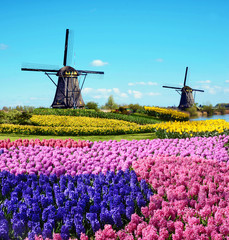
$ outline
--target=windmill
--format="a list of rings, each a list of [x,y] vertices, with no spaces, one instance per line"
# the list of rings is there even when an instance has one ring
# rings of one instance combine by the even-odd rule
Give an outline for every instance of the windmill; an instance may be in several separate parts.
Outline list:
[[[69,49],[68,45],[69,41],[69,29],[66,29],[66,33],[65,44],[64,54],[63,67],[60,69],[56,69],[40,68],[31,68],[25,67],[20,69],[23,71],[33,71],[44,72],[53,83],[56,87],[56,91],[54,99],[52,104],[52,108],[81,108],[85,106],[81,93],[85,81],[88,74],[104,74],[104,72],[98,71],[77,70],[72,67],[67,65],[67,61],[69,53]],[[58,76],[58,82],[57,85],[53,79],[52,79],[50,75],[54,75]],[[79,81],[79,75],[83,77],[81,87]]]
[[[165,88],[171,88],[176,90],[181,96],[180,102],[178,108],[182,110],[188,108],[192,107],[194,104],[194,100],[192,92],[194,91],[194,92],[198,91],[199,92],[204,92],[204,90],[196,89],[194,89],[186,85],[186,81],[187,77],[188,67],[186,67],[184,82],[184,84],[182,88],[166,86],[162,86]]]

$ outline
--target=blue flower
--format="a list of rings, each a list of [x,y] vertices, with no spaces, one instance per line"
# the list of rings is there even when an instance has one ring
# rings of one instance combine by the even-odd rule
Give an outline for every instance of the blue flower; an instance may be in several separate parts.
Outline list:
[[[123,226],[123,222],[122,221],[120,212],[116,209],[112,209],[114,210],[111,210],[113,220],[114,220],[115,225],[119,228],[121,228]]]
[[[99,213],[100,211],[100,205],[96,204],[92,205],[91,204],[89,211],[92,213]]]
[[[76,232],[78,236],[79,238],[81,234],[81,233],[85,233],[85,228],[82,223],[79,223],[75,224],[75,226]]]
[[[131,216],[135,211],[134,207],[133,206],[129,206],[127,207],[126,208],[126,217],[130,220],[131,220]]]
[[[137,198],[136,201],[137,199],[137,204],[140,209],[141,209],[141,207],[146,205],[146,202],[144,198],[141,194],[138,194]]]
[[[69,231],[69,230],[68,226],[64,225],[61,227],[61,238],[64,240],[68,240],[70,236]]]
[[[113,220],[111,212],[107,209],[103,209],[105,210],[101,210],[100,217],[100,219],[105,226],[105,224],[109,224],[113,225],[114,224],[114,220]]]
[[[18,219],[14,219],[14,218],[10,221],[12,221],[12,227],[14,232],[14,236],[17,237],[22,237],[22,236],[25,232],[26,226],[25,221]]]
[[[42,235],[44,239],[47,238],[52,238],[53,227],[51,223],[50,222],[46,222],[45,224],[44,222],[44,227],[42,233]]]
[[[0,224],[0,239],[4,240],[8,240],[9,238],[8,233],[9,235],[9,228],[8,221],[6,219],[2,219],[1,217]]]
[[[92,227],[92,229],[94,233],[100,229],[100,224],[98,220],[99,219],[95,219],[90,222]]]

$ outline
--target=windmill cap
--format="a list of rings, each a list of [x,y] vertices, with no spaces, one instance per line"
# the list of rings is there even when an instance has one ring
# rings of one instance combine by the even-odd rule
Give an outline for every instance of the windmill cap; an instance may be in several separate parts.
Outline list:
[[[57,72],[57,76],[69,76],[69,77],[73,75],[78,75],[78,71],[72,67],[69,66],[65,66],[63,67]]]

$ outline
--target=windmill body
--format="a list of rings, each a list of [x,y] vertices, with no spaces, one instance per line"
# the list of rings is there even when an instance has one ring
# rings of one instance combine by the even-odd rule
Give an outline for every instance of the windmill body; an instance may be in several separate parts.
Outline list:
[[[52,104],[52,108],[83,108],[85,105],[81,93],[87,74],[104,74],[104,72],[94,71],[81,70],[77,70],[71,66],[67,66],[68,47],[68,43],[69,29],[66,29],[65,48],[64,54],[64,58],[63,65],[65,66],[58,70],[42,68],[22,68],[21,71],[35,71],[44,72],[48,77],[52,81],[56,87],[56,91],[54,99]],[[53,80],[50,75],[55,75],[59,78],[57,84]],[[81,87],[79,81],[79,76],[83,76]]]
[[[170,88],[174,89],[181,95],[180,102],[178,108],[182,110],[189,108],[193,106],[195,102],[194,103],[193,93],[194,91],[205,92],[202,90],[198,89],[194,89],[186,85],[186,81],[187,77],[188,67],[186,67],[185,77],[184,80],[184,84],[182,88],[166,86],[162,86],[165,88]]]
[[[62,68],[57,72],[58,80],[55,96],[52,105],[53,108],[81,108],[85,105],[81,94],[81,90],[79,86],[78,75],[78,71],[73,68],[69,66],[66,66]]]

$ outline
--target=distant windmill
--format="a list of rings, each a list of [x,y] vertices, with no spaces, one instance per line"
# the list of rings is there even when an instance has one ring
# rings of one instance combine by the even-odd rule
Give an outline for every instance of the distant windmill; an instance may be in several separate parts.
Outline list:
[[[69,34],[69,29],[66,29],[65,47],[63,65],[65,66],[60,69],[36,68],[29,68],[25,67],[20,69],[23,71],[35,71],[44,72],[55,85],[57,87],[55,95],[53,102],[51,106],[54,108],[81,108],[85,106],[81,93],[87,74],[104,74],[104,72],[97,71],[93,71],[77,70],[70,66],[67,66],[67,58],[69,54],[68,50]],[[54,75],[58,76],[58,83],[56,84],[50,76],[50,75]],[[83,75],[83,81],[80,87],[79,84],[78,77]]]
[[[187,77],[188,67],[186,67],[185,77],[184,80],[184,84],[182,88],[166,86],[162,86],[165,88],[171,88],[176,90],[181,96],[180,103],[178,107],[178,108],[182,110],[188,108],[192,107],[194,104],[194,100],[192,92],[195,91],[204,92],[204,90],[194,89],[186,85],[186,81]]]

